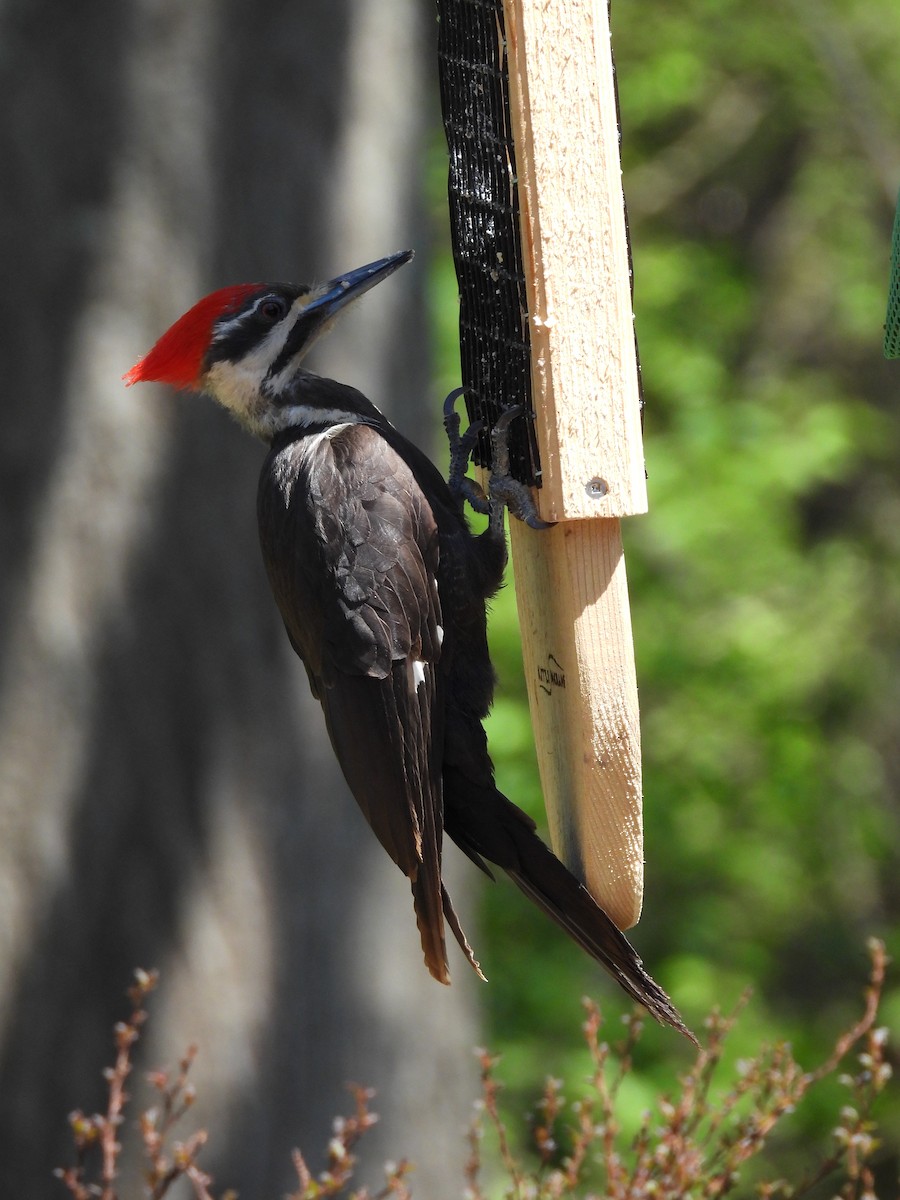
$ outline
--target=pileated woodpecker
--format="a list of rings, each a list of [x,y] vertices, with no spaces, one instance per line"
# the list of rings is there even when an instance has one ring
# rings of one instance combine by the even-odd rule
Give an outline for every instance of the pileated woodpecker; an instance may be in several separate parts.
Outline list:
[[[350,789],[382,845],[410,881],[425,960],[435,979],[449,983],[445,920],[472,966],[481,973],[441,879],[443,831],[489,876],[486,861],[497,865],[659,1021],[688,1033],[666,993],[647,975],[631,945],[586,890],[535,834],[533,821],[497,790],[482,723],[492,702],[494,679],[486,638],[486,601],[499,587],[506,560],[502,482],[492,489],[493,516],[486,532],[474,537],[463,515],[464,475],[471,439],[461,438],[451,405],[446,420],[455,448],[451,482],[357,390],[303,369],[304,356],[341,310],[411,259],[404,251],[314,287],[281,283],[240,285],[213,292],[184,314],[125,376],[126,382],[156,381],[209,394],[270,447],[260,475],[257,517],[265,566],[291,644],[305,665],[312,691],[322,705],[330,739]]]

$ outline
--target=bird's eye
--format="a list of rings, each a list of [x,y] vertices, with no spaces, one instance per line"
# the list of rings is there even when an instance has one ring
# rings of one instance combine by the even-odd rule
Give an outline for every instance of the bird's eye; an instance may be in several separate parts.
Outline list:
[[[285,302],[281,299],[276,297],[265,300],[260,306],[258,310],[259,314],[268,322],[274,323],[282,319],[285,315],[287,310]]]

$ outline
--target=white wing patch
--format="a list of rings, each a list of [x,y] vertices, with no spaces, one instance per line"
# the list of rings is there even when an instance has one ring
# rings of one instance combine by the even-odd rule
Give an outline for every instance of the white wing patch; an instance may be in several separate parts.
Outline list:
[[[349,426],[353,422],[343,421],[335,424],[313,436],[308,443],[310,449],[314,449],[323,440],[330,440]],[[293,422],[297,425],[301,422]]]

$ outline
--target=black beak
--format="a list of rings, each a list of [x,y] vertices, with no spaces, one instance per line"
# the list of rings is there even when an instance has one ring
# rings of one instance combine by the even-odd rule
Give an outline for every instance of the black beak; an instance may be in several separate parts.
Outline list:
[[[320,293],[304,308],[304,316],[316,314],[317,319],[326,322],[346,306],[360,297],[413,258],[415,252],[407,250],[373,262],[333,279],[318,289]]]
[[[407,250],[379,260],[337,277],[313,290],[311,300],[306,304],[289,335],[286,345],[271,369],[270,374],[276,374],[295,354],[304,353],[329,329],[334,318],[346,307],[413,258],[415,252]]]

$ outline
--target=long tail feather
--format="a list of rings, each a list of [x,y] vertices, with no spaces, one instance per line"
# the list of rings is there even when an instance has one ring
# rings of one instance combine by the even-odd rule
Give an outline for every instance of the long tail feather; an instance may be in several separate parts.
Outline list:
[[[485,748],[483,756],[485,783],[477,782],[478,762],[464,773],[445,763],[444,777],[445,827],[450,837],[477,863],[482,857],[506,871],[522,892],[568,933],[571,938],[608,971],[630,997],[645,1007],[660,1024],[668,1025],[696,1042],[668,995],[645,970],[634,948],[589,892],[537,835],[533,820],[494,787]]]
[[[435,889],[433,875],[421,870],[417,877],[411,881],[414,903],[414,908],[426,965],[434,978],[444,984],[450,984],[450,975],[445,943],[443,919],[442,888]]]
[[[442,885],[443,909],[445,917],[462,951],[480,979],[485,982],[487,981],[462,928],[446,888]]]
[[[658,1022],[672,1027],[696,1043],[696,1038],[686,1026],[670,998],[645,970],[637,953],[623,934],[585,888],[553,854],[543,842],[520,822],[515,837],[519,860],[518,868],[506,867],[507,872],[520,889],[571,936],[582,948],[603,966],[632,998],[645,1007]]]

